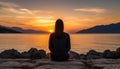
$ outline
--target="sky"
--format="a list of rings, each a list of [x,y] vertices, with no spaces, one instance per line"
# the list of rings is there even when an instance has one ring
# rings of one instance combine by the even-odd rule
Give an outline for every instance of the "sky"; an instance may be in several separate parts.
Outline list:
[[[120,22],[120,4],[120,0],[0,0],[0,25],[8,26],[11,27],[15,26],[16,27],[21,27],[25,29],[32,29],[45,31],[54,30],[55,21],[60,18],[61,19],[64,21],[65,29],[66,32],[75,32],[84,29],[92,27],[98,25],[104,25],[113,23]]]

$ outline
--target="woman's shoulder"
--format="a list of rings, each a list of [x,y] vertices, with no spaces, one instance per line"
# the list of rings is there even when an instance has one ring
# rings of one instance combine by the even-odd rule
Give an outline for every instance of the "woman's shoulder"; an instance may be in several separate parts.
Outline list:
[[[65,32],[63,32],[63,34],[69,36],[69,34]],[[49,34],[52,36],[53,36],[56,34],[54,33]]]
[[[69,34],[65,32],[64,31],[64,35],[70,36],[69,35]]]
[[[64,33],[65,37],[68,37],[69,39],[69,34],[65,32]]]
[[[65,37],[69,37],[69,34],[65,32],[63,32],[63,36]],[[55,33],[51,33],[50,36],[51,37],[55,37]]]

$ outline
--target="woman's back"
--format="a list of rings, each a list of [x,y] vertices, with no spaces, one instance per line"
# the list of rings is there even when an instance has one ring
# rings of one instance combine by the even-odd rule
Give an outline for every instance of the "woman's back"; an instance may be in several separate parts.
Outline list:
[[[56,38],[54,32],[52,35],[51,33],[51,37],[50,35],[51,39],[50,37],[51,43],[53,47],[52,49],[56,49],[53,51],[58,51],[59,53],[59,50],[61,54],[61,52],[65,53],[63,52],[68,52],[68,51],[70,47],[69,43],[70,45],[69,41],[70,43],[70,40],[69,35],[66,33],[62,33],[64,34],[60,37],[62,38]]]
[[[52,54],[51,53],[51,58],[52,56],[53,60],[64,60],[68,59],[69,55],[68,57],[68,52],[70,49],[70,38],[68,34],[67,33],[63,33],[61,37],[57,38],[56,37],[54,33],[53,33],[50,35],[49,48]]]

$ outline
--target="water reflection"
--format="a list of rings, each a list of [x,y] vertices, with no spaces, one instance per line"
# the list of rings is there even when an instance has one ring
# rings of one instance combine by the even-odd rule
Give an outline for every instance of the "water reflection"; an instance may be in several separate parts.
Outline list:
[[[114,50],[119,47],[120,47],[120,35],[118,34],[72,34],[70,35],[71,39],[71,42],[72,50],[77,52],[80,53],[84,53],[91,49],[94,49],[98,51],[102,51],[106,49],[109,49]],[[38,48],[39,49],[43,49],[47,51],[48,52],[49,52],[48,48],[48,44],[49,34],[0,34],[0,51],[2,51],[6,49],[14,48],[22,52],[23,51],[30,49],[32,47]]]

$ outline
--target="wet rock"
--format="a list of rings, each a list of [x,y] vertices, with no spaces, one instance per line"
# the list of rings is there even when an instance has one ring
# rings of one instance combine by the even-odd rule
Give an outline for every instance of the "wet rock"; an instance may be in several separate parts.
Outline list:
[[[73,51],[70,51],[70,54],[73,59],[80,59],[79,54]]]
[[[90,50],[87,54],[86,57],[87,55],[87,59],[98,59],[102,58],[102,54],[94,50]]]
[[[13,49],[8,49],[10,50],[6,50],[0,53],[0,58],[11,58],[12,59],[17,58],[21,58],[21,55],[17,50]]]

